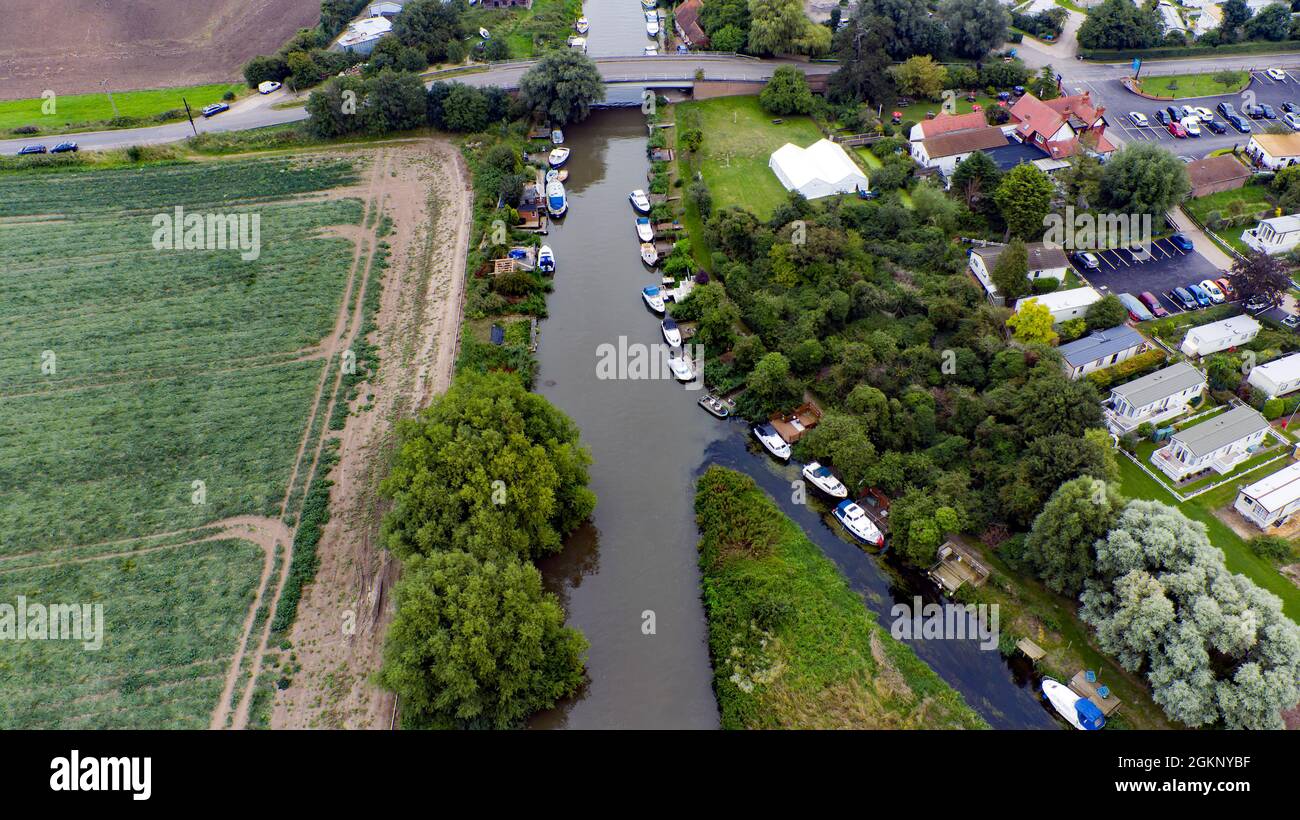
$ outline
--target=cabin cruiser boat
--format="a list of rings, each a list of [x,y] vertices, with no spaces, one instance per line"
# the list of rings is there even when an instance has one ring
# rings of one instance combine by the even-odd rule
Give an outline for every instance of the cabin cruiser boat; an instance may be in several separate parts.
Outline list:
[[[1052,708],[1078,730],[1099,730],[1105,726],[1106,720],[1100,709],[1092,701],[1077,694],[1066,686],[1051,678],[1044,678],[1042,684],[1043,697],[1051,704]]]
[[[553,144],[558,145],[562,144],[565,138],[561,129],[555,129],[551,131],[550,138]]]
[[[665,303],[661,292],[659,286],[647,286],[642,289],[642,295],[645,302],[652,311],[662,314],[665,310]]]
[[[556,268],[555,257],[552,250],[549,245],[542,245],[539,250],[537,260],[537,269],[544,273],[554,273]]]
[[[586,34],[589,29],[589,20],[584,16],[580,16],[576,22],[575,27],[576,31],[580,34]]]
[[[651,207],[646,191],[638,189],[630,193],[629,198],[635,210],[644,214],[649,214]]]
[[[569,47],[577,50],[585,54],[587,50],[587,41],[585,37],[579,36],[573,36],[568,38],[567,43]]]
[[[683,356],[673,356],[668,359],[669,367],[674,377],[680,382],[691,382],[695,377],[695,373],[689,361]]]
[[[783,440],[771,424],[763,424],[752,427],[752,433],[770,454],[783,461],[788,461],[791,454],[790,445]]]
[[[638,237],[642,243],[649,243],[653,241],[654,235],[653,227],[648,217],[638,217],[636,220],[636,229]]]
[[[658,15],[657,11],[647,11],[645,15],[646,21],[646,30],[648,37],[657,38],[660,28]]]
[[[563,183],[556,179],[549,181],[546,187],[547,206],[549,215],[557,218],[564,215],[567,211],[567,196]]]
[[[652,244],[648,243],[644,243],[640,245],[641,257],[644,263],[652,267],[658,263],[658,252]]]
[[[557,147],[550,152],[548,158],[549,165],[553,168],[558,168],[567,162],[571,153],[571,149],[564,147]]]
[[[665,340],[668,344],[674,347],[679,347],[682,343],[682,338],[680,330],[676,322],[670,316],[661,321],[661,330]]]
[[[861,507],[852,501],[846,499],[836,506],[833,515],[853,536],[862,541],[878,547],[883,545],[884,541],[883,535]]]
[[[847,498],[848,492],[847,487],[826,467],[821,465],[816,460],[804,466],[801,472],[805,479],[826,494],[834,498],[843,499]]]

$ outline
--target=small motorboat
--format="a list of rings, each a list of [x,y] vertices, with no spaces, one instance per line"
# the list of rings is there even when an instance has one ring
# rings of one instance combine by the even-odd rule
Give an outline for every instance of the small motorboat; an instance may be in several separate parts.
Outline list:
[[[490,32],[485,28],[480,27],[479,32],[480,37],[484,40],[490,39]]]
[[[695,377],[695,373],[689,361],[683,356],[669,357],[668,364],[674,378],[680,382],[691,382]]]
[[[550,151],[548,158],[549,165],[553,168],[558,168],[567,162],[571,153],[571,149],[561,146]]]
[[[661,321],[661,330],[665,340],[668,344],[674,347],[681,347],[682,339],[680,329],[674,319],[667,317]]]
[[[647,286],[642,289],[642,293],[643,299],[652,311],[662,314],[665,310],[665,303],[661,292],[659,286]]]
[[[712,415],[720,419],[724,419],[730,416],[731,406],[726,402],[710,394],[699,399],[697,403]]]
[[[559,179],[560,175],[560,171],[556,169],[549,169],[545,175],[545,181],[548,183],[555,179]]]
[[[657,38],[660,30],[659,20],[657,11],[647,11],[645,16],[646,20],[646,30],[648,37]]]
[[[546,187],[547,205],[549,215],[557,218],[564,215],[567,210],[567,196],[563,183],[556,179],[549,181]]]
[[[763,424],[752,427],[752,433],[770,454],[783,461],[788,461],[791,454],[790,445],[783,440],[771,424]]]
[[[1051,704],[1055,711],[1078,730],[1100,730],[1105,726],[1106,720],[1100,709],[1088,699],[1080,696],[1066,686],[1051,678],[1044,678],[1042,684],[1043,697]]]
[[[884,536],[861,507],[852,501],[846,499],[837,506],[833,513],[836,519],[856,538],[877,547],[884,545]]]
[[[814,460],[803,467],[801,473],[809,482],[826,494],[834,498],[841,499],[847,498],[848,492],[847,487],[826,467]]]
[[[638,189],[630,193],[629,198],[634,208],[639,212],[645,214],[649,214],[651,207],[646,191]]]
[[[550,138],[553,144],[560,145],[564,142],[565,137],[561,129],[555,129],[551,131]]]
[[[648,243],[641,243],[640,248],[641,258],[646,265],[653,266],[657,264],[658,260],[658,252],[652,244]]]
[[[638,237],[642,243],[649,243],[653,241],[654,235],[654,230],[649,217],[638,217],[636,220],[636,230]]]
[[[538,251],[537,262],[537,269],[541,272],[550,274],[554,273],[556,268],[555,257],[553,252],[549,245],[542,245]]]
[[[650,10],[654,10],[657,4],[657,0],[641,0],[641,4],[643,7],[643,9]]]
[[[586,34],[589,29],[589,21],[584,15],[578,18],[575,24],[576,31],[580,34]]]
[[[568,38],[567,43],[569,47],[577,50],[585,54],[587,50],[587,39],[581,36],[573,36]]]

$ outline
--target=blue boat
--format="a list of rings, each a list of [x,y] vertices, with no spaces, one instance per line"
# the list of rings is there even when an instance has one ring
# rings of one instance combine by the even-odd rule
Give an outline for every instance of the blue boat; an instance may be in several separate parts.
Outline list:
[[[541,273],[553,274],[556,269],[555,255],[549,245],[542,245],[539,250],[537,260],[537,268]]]
[[[567,210],[567,197],[564,186],[558,179],[554,179],[546,185],[546,191],[548,212],[552,218],[557,218],[563,216]]]

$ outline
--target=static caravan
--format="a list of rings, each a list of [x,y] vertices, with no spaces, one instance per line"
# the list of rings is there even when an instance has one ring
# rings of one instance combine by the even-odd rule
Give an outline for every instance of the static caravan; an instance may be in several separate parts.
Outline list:
[[[1126,324],[1098,331],[1062,346],[1057,349],[1063,359],[1063,368],[1069,379],[1076,380],[1090,372],[1110,367],[1143,351],[1148,343],[1142,335]]]
[[[1284,525],[1300,508],[1300,463],[1293,463],[1288,466],[1240,489],[1234,503],[1234,509],[1261,529]]]
[[[1258,335],[1261,325],[1254,318],[1242,315],[1204,325],[1190,329],[1185,337],[1181,346],[1182,352],[1189,357],[1203,356],[1249,343]]]
[[[1260,390],[1270,398],[1287,394],[1300,388],[1300,352],[1276,359],[1253,368],[1247,380],[1250,385]]]
[[[1048,308],[1052,315],[1054,324],[1059,324],[1075,318],[1081,318],[1085,316],[1089,307],[1102,299],[1101,293],[1091,287],[1080,287],[1021,299],[1017,305],[1017,311],[1032,300]]]
[[[1206,375],[1186,362],[1179,362],[1155,372],[1113,388],[1109,399],[1106,414],[1108,425],[1119,435],[1127,434],[1145,422],[1155,424],[1178,416],[1187,411],[1192,400],[1201,395],[1207,385]]]

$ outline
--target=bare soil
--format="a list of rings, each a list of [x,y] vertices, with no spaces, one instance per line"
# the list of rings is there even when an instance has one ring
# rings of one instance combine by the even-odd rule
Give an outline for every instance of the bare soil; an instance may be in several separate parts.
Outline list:
[[[320,0],[5,0],[0,31],[0,99],[35,98],[48,88],[64,94],[100,91],[102,80],[114,91],[182,86],[236,80],[249,57],[274,52],[300,28],[316,25],[320,12]]]

